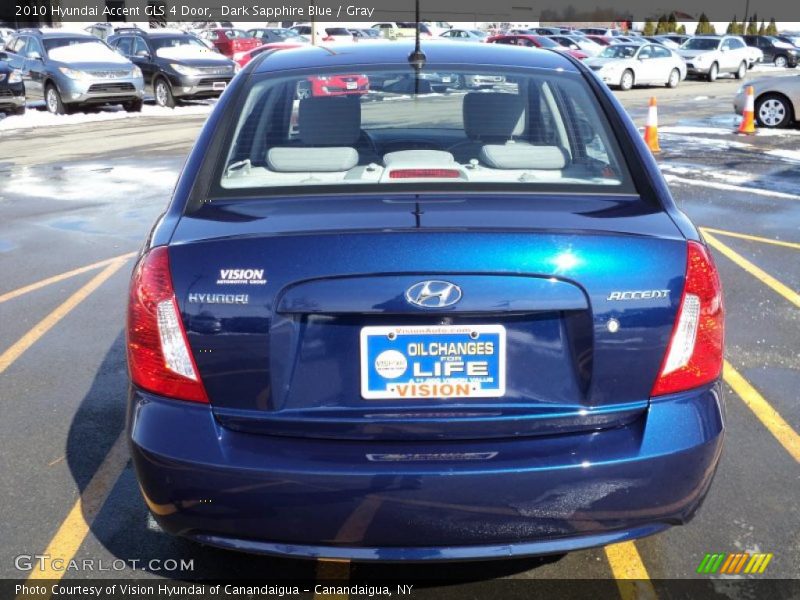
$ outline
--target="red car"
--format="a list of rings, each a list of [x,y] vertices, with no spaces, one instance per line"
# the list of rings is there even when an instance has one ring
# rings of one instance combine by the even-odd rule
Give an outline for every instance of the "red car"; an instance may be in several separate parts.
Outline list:
[[[282,50],[300,47],[308,45],[289,42],[273,42],[268,44],[260,45],[253,49],[246,52],[240,53],[239,57],[234,59],[242,68],[257,56],[266,51],[273,50]]]
[[[324,77],[311,77],[298,85],[297,98],[302,98],[322,96],[334,96],[360,94],[366,94],[369,90],[369,80],[367,76],[362,74],[343,74]],[[261,53],[271,50],[284,50],[301,47],[307,45],[288,42],[275,42],[262,45],[243,53],[234,59],[242,68]]]
[[[488,43],[493,43],[513,45],[525,47],[529,47],[550,49],[566,53],[578,59],[582,60],[588,58],[587,54],[581,51],[568,49],[545,37],[531,34],[510,34],[508,35],[498,35],[490,37],[485,41]]]
[[[312,77],[308,78],[308,85],[299,84],[297,94],[299,98],[326,96],[359,95],[366,94],[369,90],[369,80],[367,76],[363,74],[344,74],[340,75],[333,75],[325,77]]]
[[[215,28],[202,31],[199,35],[201,38],[209,41],[224,55],[235,60],[240,57],[244,53],[254,49],[262,44],[260,39],[249,36],[244,30],[232,28]]]
[[[607,46],[611,44],[611,38],[605,36],[595,35],[587,35],[586,37],[591,40],[603,46]]]

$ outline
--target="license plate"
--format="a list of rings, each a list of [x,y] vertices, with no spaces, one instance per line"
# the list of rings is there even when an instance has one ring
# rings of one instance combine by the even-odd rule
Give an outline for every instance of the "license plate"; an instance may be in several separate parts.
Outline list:
[[[450,83],[451,81],[451,77],[442,77],[442,82],[445,83]]]
[[[346,82],[346,89],[349,90],[353,90],[357,89],[358,85],[357,82]]]
[[[443,325],[439,326],[374,326],[362,328],[360,334],[361,392],[363,399],[399,399],[404,400],[446,398],[482,398],[503,396],[505,392],[506,362],[505,346],[506,338],[505,328],[500,325]]]
[[[212,85],[212,89],[216,91],[220,91],[225,90],[227,84],[228,83],[223,81],[221,82],[213,82]]]

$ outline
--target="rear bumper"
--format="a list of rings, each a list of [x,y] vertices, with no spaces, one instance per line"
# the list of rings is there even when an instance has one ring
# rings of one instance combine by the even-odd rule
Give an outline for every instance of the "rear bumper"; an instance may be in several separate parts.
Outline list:
[[[131,393],[128,429],[135,468],[146,502],[162,528],[213,545],[254,552],[364,560],[456,560],[558,553],[641,537],[689,520],[702,502],[713,477],[722,447],[724,419],[720,385],[716,384],[685,394],[670,396],[652,403],[645,418],[626,426],[597,433],[469,442],[367,442],[282,438],[236,432],[220,427],[207,406],[166,400],[133,389]]]

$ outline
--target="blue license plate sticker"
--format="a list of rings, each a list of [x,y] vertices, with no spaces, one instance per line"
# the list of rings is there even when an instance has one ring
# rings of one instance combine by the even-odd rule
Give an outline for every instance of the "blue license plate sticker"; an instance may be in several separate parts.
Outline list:
[[[506,331],[502,325],[442,325],[438,326],[372,326],[362,328],[360,335],[361,395],[365,399],[395,399],[478,398],[499,397],[505,395],[506,359]]]

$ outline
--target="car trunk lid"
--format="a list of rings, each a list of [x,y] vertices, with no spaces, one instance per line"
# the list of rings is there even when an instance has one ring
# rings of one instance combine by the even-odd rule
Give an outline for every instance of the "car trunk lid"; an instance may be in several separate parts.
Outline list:
[[[666,349],[682,290],[687,247],[668,215],[625,197],[504,198],[475,196],[422,199],[356,197],[338,202],[320,198],[235,202],[208,206],[179,222],[170,250],[175,289],[194,356],[218,419],[226,427],[266,434],[353,439],[470,439],[550,434],[618,426],[642,415]],[[374,367],[375,355],[362,356],[365,335],[391,331],[422,336],[414,343],[469,342],[469,338],[445,337],[459,333],[502,344],[504,352],[502,394],[379,398],[368,397],[362,373]],[[443,307],[419,307],[408,301],[408,292],[418,283],[438,280],[457,286],[463,294],[459,302]],[[445,359],[426,359],[419,372],[428,376],[432,365]],[[431,382],[431,378],[411,379],[408,370],[398,382]]]

